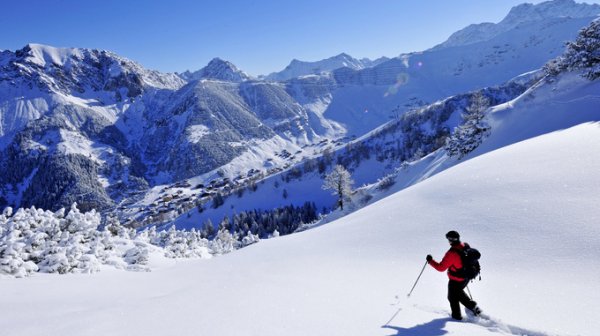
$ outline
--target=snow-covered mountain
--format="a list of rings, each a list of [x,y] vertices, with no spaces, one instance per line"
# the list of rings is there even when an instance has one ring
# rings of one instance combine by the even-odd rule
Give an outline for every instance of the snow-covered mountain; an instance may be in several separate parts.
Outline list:
[[[5,173],[0,178],[0,205],[35,206],[54,210],[78,200],[81,209],[109,209],[116,204],[146,190],[151,183],[169,183],[215,170],[248,151],[255,153],[237,173],[262,166],[268,156],[284,149],[295,151],[325,133],[319,128],[319,135],[311,128],[321,123],[319,118],[310,116],[279,84],[253,81],[230,63],[215,59],[198,73],[199,79],[187,83],[176,75],[147,70],[136,63],[109,52],[85,49],[56,48],[38,45],[29,45],[22,50],[2,53],[0,65],[2,94],[0,108],[1,135],[0,140],[0,166]]]
[[[250,79],[249,75],[236,67],[235,65],[228,61],[223,60],[219,58],[213,58],[206,67],[194,72],[186,71],[178,75],[182,78],[188,81],[192,81],[202,79],[212,79],[233,82],[241,82]]]
[[[555,0],[553,1],[548,1],[535,5],[528,3],[521,4],[512,8],[506,17],[498,23],[486,23],[474,24],[454,33],[444,42],[431,49],[433,50],[467,45],[492,39],[501,34],[514,29],[526,23],[536,21],[542,21],[555,18],[585,18],[597,16],[600,12],[600,5],[597,4],[577,3],[573,0]]]
[[[200,71],[181,76],[148,70],[136,63],[109,52],[85,49],[54,48],[40,45],[30,45],[16,52],[4,51],[0,54],[0,168],[5,174],[0,175],[0,205],[31,206],[55,209],[77,200],[84,211],[93,208],[109,209],[133,203],[146,206],[155,202],[159,193],[152,186],[162,190],[183,179],[196,185],[227,178],[234,187],[233,178],[246,179],[272,174],[303,160],[321,156],[328,142],[340,147],[355,135],[365,134],[389,120],[419,107],[454,95],[499,85],[523,73],[537,69],[563,51],[563,41],[572,40],[579,29],[590,21],[589,7],[559,0],[560,9],[569,6],[569,18],[545,3],[526,8],[536,13],[539,20],[523,20],[515,26],[484,41],[405,55],[377,64],[354,60],[343,54],[331,59],[332,69],[323,74],[309,74],[279,82],[252,79],[228,62],[216,58]],[[380,173],[366,172],[370,181]],[[575,18],[573,13],[580,13],[584,17]],[[408,152],[415,155],[417,146]],[[339,69],[339,61],[347,64]]]
[[[355,186],[370,185],[395,172],[399,166],[410,166],[410,162],[418,160],[423,156],[436,151],[443,147],[451,132],[463,122],[462,117],[477,95],[481,94],[493,105],[502,104],[519,96],[540,77],[533,76],[529,79],[520,78],[502,86],[454,96],[417,111],[404,114],[367,134],[363,137],[350,142],[342,141],[323,141],[318,146],[303,148],[298,155],[309,156],[303,162],[285,171],[266,178],[253,188],[248,188],[237,195],[235,193],[225,198],[223,204],[217,207],[208,202],[190,211],[186,211],[173,221],[177,227],[183,229],[201,229],[203,224],[209,220],[213,223],[218,224],[226,217],[246,211],[276,209],[291,204],[300,206],[307,202],[314,203],[318,209],[327,209],[335,205],[335,197],[328,191],[322,189],[324,175],[336,164],[341,164],[351,172]],[[357,196],[357,206],[368,200],[368,194],[363,198]],[[156,193],[154,198],[167,196],[169,192]],[[415,176],[415,180],[404,182],[406,186],[419,180]],[[311,152],[320,154],[312,159]],[[152,198],[144,204],[149,204]]]
[[[595,21],[583,30],[564,55],[548,63],[546,69],[522,75],[498,87],[493,87],[453,96],[422,108],[408,112],[350,143],[322,143],[320,149],[323,156],[308,160],[290,170],[263,180],[260,186],[240,196],[226,198],[221,206],[216,207],[209,204],[186,213],[174,221],[179,228],[201,228],[203,223],[208,220],[218,224],[225,217],[232,216],[232,208],[237,213],[247,211],[273,209],[288,204],[301,205],[305,201],[314,202],[318,208],[334,205],[335,199],[321,188],[324,174],[333,164],[341,164],[351,172],[357,186],[374,183],[389,174],[402,177],[396,185],[404,188],[429,177],[460,162],[460,150],[457,154],[459,161],[451,158],[442,150],[451,148],[448,144],[458,126],[465,123],[479,95],[485,100],[484,108],[495,105],[494,111],[506,110],[540,95],[541,99],[536,99],[540,112],[549,109],[547,105],[560,104],[556,101],[546,101],[552,96],[565,102],[566,109],[575,108],[578,113],[563,120],[569,113],[554,106],[558,114],[558,123],[550,116],[544,116],[539,112],[533,116],[529,113],[521,113],[512,120],[496,121],[496,112],[489,117],[493,135],[469,156],[477,155],[520,141],[561,128],[595,120],[600,117],[593,102],[598,98],[593,93],[594,87],[589,87],[587,79],[580,78],[580,74],[594,81],[600,76],[597,62],[593,64],[588,63],[597,48],[599,22]],[[371,200],[370,195],[359,192],[355,198],[358,206]],[[546,119],[538,128],[520,124],[525,117],[528,123],[535,123],[535,118]],[[559,74],[568,71],[579,71],[574,75],[565,75],[557,83],[549,73]],[[570,95],[583,95],[581,105],[575,102],[580,98],[569,98]],[[511,142],[495,143],[497,138],[510,140]],[[498,127],[504,131],[499,138],[495,132]],[[523,103],[523,109],[539,109]],[[522,135],[522,128],[529,130]],[[513,122],[512,126],[502,126]],[[402,167],[399,174],[397,167]],[[424,155],[428,158],[420,160]]]
[[[145,69],[137,63],[107,51],[72,48],[57,48],[36,44],[30,44],[15,52],[3,51],[0,55],[0,75],[1,99],[3,103],[0,107],[0,137],[16,132],[29,122],[40,118],[53,109],[53,104],[70,105],[74,108],[103,105],[114,106],[128,99],[138,97],[150,90],[176,90],[186,83],[175,74],[167,74]],[[117,106],[107,113],[106,118],[115,118]]]
[[[375,60],[371,60],[367,58],[357,59],[345,53],[340,54],[323,60],[313,62],[301,61],[294,58],[291,62],[283,71],[272,73],[265,77],[267,80],[276,81],[283,81],[308,75],[316,75],[329,72],[333,70],[346,67],[355,70],[359,70],[374,66],[389,59],[385,57],[382,57]]]
[[[308,117],[304,109],[291,98],[280,85],[249,81],[240,83],[205,80],[192,82],[170,96],[168,101],[159,110],[150,112],[145,115],[146,130],[136,142],[137,146],[149,164],[150,171],[169,173],[172,177],[165,181],[176,181],[205,173],[224,165],[240,155],[263,142],[275,142],[295,144],[297,149],[318,137],[308,124]],[[133,131],[140,126],[135,122],[126,126]],[[258,165],[264,162],[253,162]]]
[[[127,138],[114,126],[124,110],[143,97],[164,91],[176,90],[186,83],[178,76],[145,69],[138,64],[109,52],[88,49],[60,48],[31,44],[16,52],[5,51],[0,56],[0,151],[0,165],[2,173],[0,177],[0,203],[26,206],[35,204],[45,208],[55,208],[59,204],[65,205],[76,200],[81,200],[82,209],[105,208],[112,204],[109,187],[122,182],[125,189],[138,190],[146,187],[140,162],[130,158],[127,151]]]
[[[561,0],[545,2],[535,5],[523,5],[515,7],[501,23],[477,28],[484,32],[478,35],[469,32],[470,28],[465,29],[466,33],[457,33],[461,38],[451,37],[448,44],[421,52],[404,54],[373,67],[357,70],[346,67],[334,70],[329,74],[321,75],[316,80],[313,75],[308,78],[297,78],[287,82],[289,92],[307,108],[344,127],[348,135],[362,135],[385,122],[392,116],[438,100],[453,95],[503,83],[518,75],[540,68],[550,59],[560,55],[564,49],[564,43],[575,38],[579,30],[593,20],[600,12],[599,5],[590,5]]]

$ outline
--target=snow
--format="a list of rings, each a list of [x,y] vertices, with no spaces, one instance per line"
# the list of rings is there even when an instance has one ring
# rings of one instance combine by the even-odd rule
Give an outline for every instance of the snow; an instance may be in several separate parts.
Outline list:
[[[599,124],[587,123],[509,146],[468,161],[344,218],[312,230],[265,241],[228,255],[210,260],[195,260],[166,265],[150,273],[102,272],[93,276],[82,275],[54,276],[38,275],[25,279],[1,279],[0,293],[4,303],[0,308],[2,330],[11,335],[60,334],[64,335],[195,334],[232,335],[242,333],[254,335],[385,335],[396,334],[501,335],[520,334],[501,331],[504,324],[533,335],[590,335],[600,328],[596,303],[600,298],[600,286],[597,280],[600,237],[596,223],[600,220],[598,201],[600,157],[588,154],[600,151],[600,142],[588,141],[600,137]],[[427,268],[411,298],[405,298],[429,252],[438,258],[447,248],[443,234],[450,229],[457,229],[466,240],[483,252],[483,282],[470,285],[472,293],[487,314],[504,322],[455,322],[447,319],[448,309],[445,297],[446,276]],[[400,308],[400,313],[385,327],[381,326]]]
[[[26,125],[28,121],[40,118],[42,114],[49,110],[47,100],[41,98],[23,99],[23,97],[11,100],[4,100],[0,105],[0,138],[3,138],[4,136],[22,128]]]
[[[112,156],[115,152],[115,150],[109,146],[92,142],[78,132],[69,131],[62,129],[59,130],[61,140],[57,145],[57,149],[60,153],[69,154],[77,154],[89,158],[97,163],[102,164],[106,162],[108,158]]]
[[[42,67],[54,64],[60,66],[64,66],[68,61],[70,57],[74,56],[81,57],[81,50],[72,48],[59,48],[38,44],[28,44],[30,51],[27,60]]]
[[[266,80],[283,81],[302,76],[325,73],[339,68],[346,67],[356,70],[364,69],[378,63],[381,60],[372,61],[366,58],[359,60],[345,53],[340,54],[323,60],[312,62],[301,61],[295,59],[282,71],[272,73],[266,76]]]
[[[596,4],[577,3],[572,0],[557,0],[553,1],[545,1],[536,5],[526,3],[513,7],[506,17],[500,22],[496,24],[490,23],[473,24],[461,30],[454,33],[444,42],[432,49],[439,49],[451,47],[462,46],[488,40],[500,34],[508,31],[522,24],[533,21],[541,21],[549,19],[565,17],[574,18],[593,17],[600,14],[600,6]]]
[[[187,136],[190,142],[192,143],[196,143],[200,141],[204,136],[209,134],[210,130],[207,126],[203,125],[192,125],[187,128]]]
[[[595,335],[600,328],[598,304],[600,300],[600,249],[600,207],[600,155],[600,116],[598,110],[600,81],[588,81],[576,73],[566,73],[551,81],[543,80],[515,100],[491,108],[488,118],[492,133],[482,145],[459,161],[439,150],[397,172],[395,184],[388,191],[376,193],[371,204],[348,215],[336,213],[309,231],[266,240],[233,253],[208,260],[169,261],[155,256],[148,261],[152,273],[119,272],[105,267],[95,275],[72,274],[59,276],[38,273],[24,279],[0,278],[0,329],[8,335],[60,334],[65,335],[167,335],[393,335]],[[411,298],[406,297],[429,253],[439,259],[448,248],[443,233],[457,229],[465,240],[482,252],[483,281],[470,284],[471,292],[489,318],[468,317],[466,322],[450,321],[446,292],[446,276],[427,267]],[[381,101],[387,87],[381,85],[368,87],[348,86],[321,100],[306,101],[313,114],[356,125],[368,125],[362,113],[383,113],[400,100]],[[278,174],[259,185],[258,191],[238,202],[233,194],[220,209],[204,211],[217,217],[237,206],[255,207],[280,204],[283,187],[289,192],[289,202],[298,202],[323,184],[318,174],[308,174],[277,189]],[[251,149],[222,169],[230,176],[259,161],[270,167],[267,154],[285,148],[293,154],[299,147],[278,136],[268,140],[252,142]],[[60,129],[60,152],[82,154],[104,163],[112,148],[97,145],[77,132]],[[513,69],[513,63],[494,65],[472,72],[466,79],[452,87],[442,80],[434,83],[441,92],[420,92],[421,97],[432,98],[450,88],[460,90],[474,85],[478,74],[489,74],[487,81],[497,83],[502,69]],[[406,64],[433,64],[433,55],[454,55],[450,48],[405,58]],[[368,181],[381,166],[372,160],[356,168],[353,178],[358,181]],[[419,83],[419,76],[451,67],[442,60],[430,69],[413,70],[406,89]],[[62,62],[64,55],[54,50],[44,50],[44,58],[36,57],[35,62]],[[206,126],[198,124],[188,127],[190,142],[207,134]],[[183,227],[197,226],[198,217],[180,218],[176,225]],[[106,111],[104,117],[113,122],[121,107],[115,106]],[[133,104],[134,117],[143,114],[145,106]],[[159,196],[158,186],[148,193],[144,202]],[[93,101],[78,97],[74,105],[94,105]],[[315,197],[324,203],[332,198],[323,191]],[[22,115],[49,107],[23,108]],[[528,69],[535,60],[520,59]],[[494,42],[512,39],[510,32]],[[284,164],[284,159],[275,158],[274,166]],[[400,95],[407,99],[414,94],[406,91]],[[45,142],[30,144],[43,149]],[[136,250],[126,258],[138,258]],[[484,59],[482,51],[473,59]],[[377,187],[371,186],[363,189],[373,192]]]

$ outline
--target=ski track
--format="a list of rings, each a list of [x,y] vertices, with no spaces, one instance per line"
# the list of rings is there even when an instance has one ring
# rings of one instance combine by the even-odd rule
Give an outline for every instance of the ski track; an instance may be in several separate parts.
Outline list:
[[[484,313],[479,316],[474,316],[470,311],[466,310],[466,318],[463,319],[463,322],[473,323],[485,328],[492,332],[517,336],[568,336],[566,335],[561,335],[532,330],[508,324],[507,324]],[[449,310],[442,309],[413,304],[413,308],[432,313],[449,317],[451,315]],[[448,318],[452,321],[456,321],[450,318]]]

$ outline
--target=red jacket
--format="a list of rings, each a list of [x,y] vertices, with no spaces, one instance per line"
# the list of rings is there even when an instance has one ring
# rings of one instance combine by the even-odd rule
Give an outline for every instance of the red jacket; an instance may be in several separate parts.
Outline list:
[[[455,249],[459,249],[460,250],[464,249],[464,243],[460,243],[460,244],[449,249],[446,253],[443,258],[439,263],[432,259],[432,260],[428,262],[432,267],[441,272],[448,270],[447,274],[450,280],[459,281],[463,281],[466,279],[452,275],[451,273],[462,269],[462,264],[461,257]]]

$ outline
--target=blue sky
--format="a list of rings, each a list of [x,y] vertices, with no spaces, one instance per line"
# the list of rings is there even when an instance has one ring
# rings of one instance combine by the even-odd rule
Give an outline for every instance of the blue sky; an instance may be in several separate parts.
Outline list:
[[[366,57],[395,56],[403,52],[421,51],[444,41],[452,33],[472,23],[499,22],[514,5],[525,2],[539,3],[539,1],[499,0],[371,0],[367,1],[287,0],[260,1],[246,0],[195,0],[144,1],[140,0],[57,0],[53,1],[25,0],[18,1],[10,0],[2,3],[0,49],[16,50],[31,42],[61,47],[82,47],[110,50],[136,61],[149,68],[169,72],[200,69],[214,57],[226,59],[253,75],[264,74],[283,69],[293,58],[310,61],[318,60],[345,52],[357,58]]]

